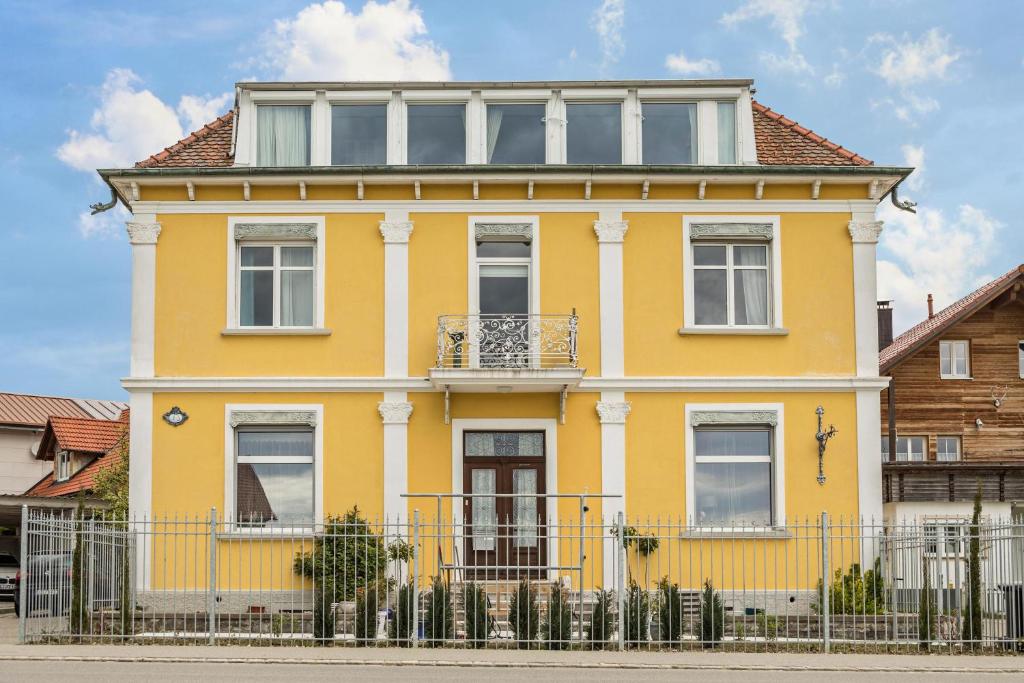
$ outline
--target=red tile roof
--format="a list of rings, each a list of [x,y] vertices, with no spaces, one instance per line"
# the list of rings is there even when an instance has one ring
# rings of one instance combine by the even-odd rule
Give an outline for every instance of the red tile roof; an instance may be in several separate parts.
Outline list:
[[[44,456],[48,449],[50,438],[54,439],[59,450],[77,451],[87,453],[104,453],[119,441],[125,429],[125,422],[119,421],[53,416],[45,429],[40,444],[39,456]]]
[[[986,284],[916,325],[895,338],[891,344],[880,351],[879,357],[880,373],[884,373],[953,326],[989,303],[1012,286],[1018,278],[1024,277],[1024,265],[1016,267],[1002,276]]]
[[[43,443],[54,434],[62,434],[71,441],[60,441],[61,448],[88,453],[96,453],[97,457],[65,481],[57,482],[52,471],[25,492],[25,496],[54,497],[68,496],[93,489],[98,473],[116,465],[128,452],[128,410],[122,412],[123,419],[115,421],[97,420],[86,420],[71,418],[52,417],[43,438]],[[44,452],[41,445],[40,453]]]
[[[91,491],[95,485],[96,477],[98,473],[115,465],[121,458],[126,457],[127,449],[118,448],[105,455],[96,458],[70,478],[61,482],[56,482],[52,471],[23,494],[27,496],[56,497],[75,495],[81,491]]]
[[[757,151],[758,163],[766,165],[832,165],[863,166],[872,165],[873,162],[821,136],[809,129],[756,101],[752,101],[754,128]]]
[[[0,425],[5,425],[43,428],[48,418],[53,415],[113,419],[127,406],[122,402],[32,395],[0,392]]]
[[[753,113],[758,162],[765,165],[812,165],[857,166],[872,165],[871,161],[825,138],[754,100]],[[137,168],[228,167],[234,163],[231,153],[232,135],[235,113],[231,111],[166,149],[136,164]]]

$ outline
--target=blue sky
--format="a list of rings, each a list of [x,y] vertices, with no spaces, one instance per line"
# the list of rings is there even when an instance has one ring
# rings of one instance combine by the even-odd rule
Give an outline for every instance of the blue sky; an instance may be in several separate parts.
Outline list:
[[[927,0],[731,0],[718,3],[640,0],[523,0],[468,3],[454,0],[324,3],[274,1],[142,3],[24,2],[9,0],[0,7],[0,41],[7,48],[0,69],[5,115],[0,118],[0,180],[5,188],[5,219],[0,222],[0,390],[111,398],[123,398],[118,379],[128,373],[130,251],[123,232],[123,214],[88,218],[87,204],[108,197],[91,168],[127,164],[156,151],[229,107],[233,82],[246,78],[352,80],[376,78],[492,80],[696,77],[750,77],[756,79],[758,100],[878,163],[917,165],[904,194],[920,203],[918,216],[879,208],[886,225],[880,249],[879,295],[895,299],[898,328],[924,316],[926,294],[933,291],[939,307],[1022,262],[1024,238],[1014,214],[1022,195],[1020,121],[1024,119],[1024,49],[1019,41],[1022,7],[1013,3],[970,3]]]

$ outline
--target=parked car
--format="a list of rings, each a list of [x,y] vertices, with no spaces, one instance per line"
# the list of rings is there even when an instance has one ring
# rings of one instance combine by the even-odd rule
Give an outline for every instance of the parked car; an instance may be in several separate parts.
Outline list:
[[[20,565],[17,559],[12,553],[4,551],[0,551],[0,598],[7,599],[13,599],[15,591],[16,579]]]
[[[68,553],[32,555],[29,556],[25,573],[18,572],[15,583],[14,602],[16,614],[21,615],[20,594],[20,582],[26,581],[26,597],[29,614],[43,609],[51,615],[64,614],[69,610],[72,590],[72,555]]]

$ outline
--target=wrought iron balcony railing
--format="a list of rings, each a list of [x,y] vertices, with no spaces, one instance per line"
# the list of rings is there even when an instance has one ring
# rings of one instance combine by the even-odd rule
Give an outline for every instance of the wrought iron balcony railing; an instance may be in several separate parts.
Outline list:
[[[544,315],[489,314],[465,315],[443,315],[438,318],[436,367],[456,369],[560,369],[577,367],[577,316],[574,310],[572,314]]]

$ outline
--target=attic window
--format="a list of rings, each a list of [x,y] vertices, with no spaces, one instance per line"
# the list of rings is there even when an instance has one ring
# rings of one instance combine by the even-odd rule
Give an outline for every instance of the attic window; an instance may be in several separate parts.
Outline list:
[[[274,167],[306,166],[310,165],[311,130],[311,107],[307,105],[258,105],[257,110],[257,162],[259,166]]]
[[[57,453],[56,460],[56,471],[55,478],[57,482],[62,482],[68,480],[71,476],[72,463],[71,452],[61,450]]]

